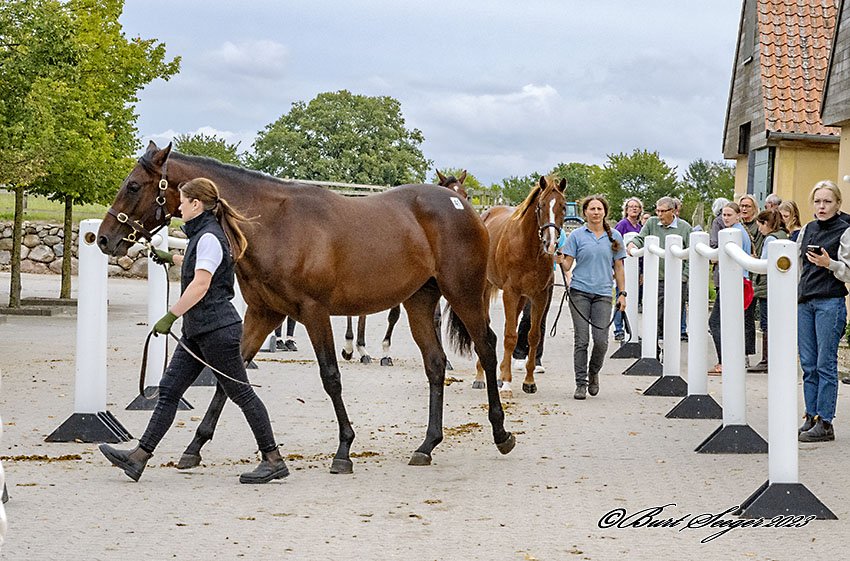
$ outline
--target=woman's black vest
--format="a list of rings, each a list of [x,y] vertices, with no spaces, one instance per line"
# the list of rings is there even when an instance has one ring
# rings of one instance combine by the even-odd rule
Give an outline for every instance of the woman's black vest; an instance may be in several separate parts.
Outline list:
[[[211,211],[205,211],[200,215],[187,222],[182,228],[189,239],[181,271],[181,293],[185,290],[195,277],[196,250],[199,239],[206,233],[213,234],[222,246],[222,260],[212,277],[210,287],[203,298],[183,315],[182,331],[185,337],[190,338],[241,322],[241,318],[230,301],[234,295],[234,266],[229,243],[219,223]]]
[[[844,298],[848,293],[844,283],[836,278],[828,268],[820,267],[809,262],[805,255],[808,245],[818,245],[824,248],[832,259],[836,259],[842,235],[850,225],[845,220],[838,214],[824,221],[818,220],[812,221],[806,225],[801,242],[801,274],[798,289],[798,302],[802,303],[815,298]]]

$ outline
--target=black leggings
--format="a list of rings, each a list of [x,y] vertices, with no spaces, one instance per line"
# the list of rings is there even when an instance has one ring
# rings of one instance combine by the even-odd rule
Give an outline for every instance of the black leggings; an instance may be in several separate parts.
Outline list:
[[[148,453],[152,453],[173,423],[180,399],[205,367],[182,348],[178,346],[160,383],[157,404],[146,430],[138,445]],[[248,382],[240,347],[242,324],[236,323],[190,339],[183,336],[181,341],[196,354],[218,370],[242,382]],[[240,407],[253,433],[260,451],[268,452],[277,447],[267,411],[262,401],[251,386],[239,383],[215,374],[218,382],[223,388],[227,396]]]

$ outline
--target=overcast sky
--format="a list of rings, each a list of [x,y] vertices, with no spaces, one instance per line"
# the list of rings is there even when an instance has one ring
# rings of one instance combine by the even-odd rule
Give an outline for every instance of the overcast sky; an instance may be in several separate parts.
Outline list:
[[[346,89],[356,94],[392,96],[400,101],[407,126],[424,132],[423,152],[438,167],[465,167],[485,184],[533,172],[545,173],[560,162],[604,163],[607,154],[642,148],[655,150],[681,173],[693,159],[722,160],[721,141],[742,0],[683,1],[679,0],[521,0],[434,0],[314,1],[130,0],[121,19],[128,37],[156,38],[166,44],[168,56],[182,56],[182,71],[168,82],[157,80],[140,93],[138,127],[144,145],[150,139],[162,145],[178,134],[203,132],[239,142],[241,151],[250,149],[256,133],[288,111],[295,100],[309,101],[322,92]]]

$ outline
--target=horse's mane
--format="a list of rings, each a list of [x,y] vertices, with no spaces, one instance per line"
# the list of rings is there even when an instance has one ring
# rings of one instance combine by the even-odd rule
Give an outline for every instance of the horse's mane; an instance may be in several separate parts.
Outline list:
[[[543,190],[537,182],[534,187],[526,198],[516,209],[511,216],[511,220],[520,220],[525,215],[528,210],[537,199],[543,191]],[[548,182],[547,187],[548,189]]]
[[[245,181],[246,179],[261,180],[276,183],[282,185],[291,185],[291,182],[275,177],[265,173],[225,163],[213,158],[201,156],[189,155],[178,152],[172,150],[169,155],[169,159],[176,159],[207,167],[211,167],[226,177],[236,180]]]

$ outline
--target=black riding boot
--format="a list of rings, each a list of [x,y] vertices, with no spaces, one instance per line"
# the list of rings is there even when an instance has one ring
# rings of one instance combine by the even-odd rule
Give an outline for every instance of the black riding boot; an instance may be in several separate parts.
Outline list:
[[[289,476],[289,471],[277,447],[276,447],[273,451],[262,453],[262,459],[258,467],[251,471],[240,475],[240,483],[247,484],[263,484],[275,479],[281,479]]]
[[[139,480],[146,466],[147,461],[152,457],[152,454],[145,451],[138,446],[132,450],[127,451],[114,448],[106,444],[101,444],[99,448],[106,458],[115,466],[123,469],[125,474],[135,481]]]

